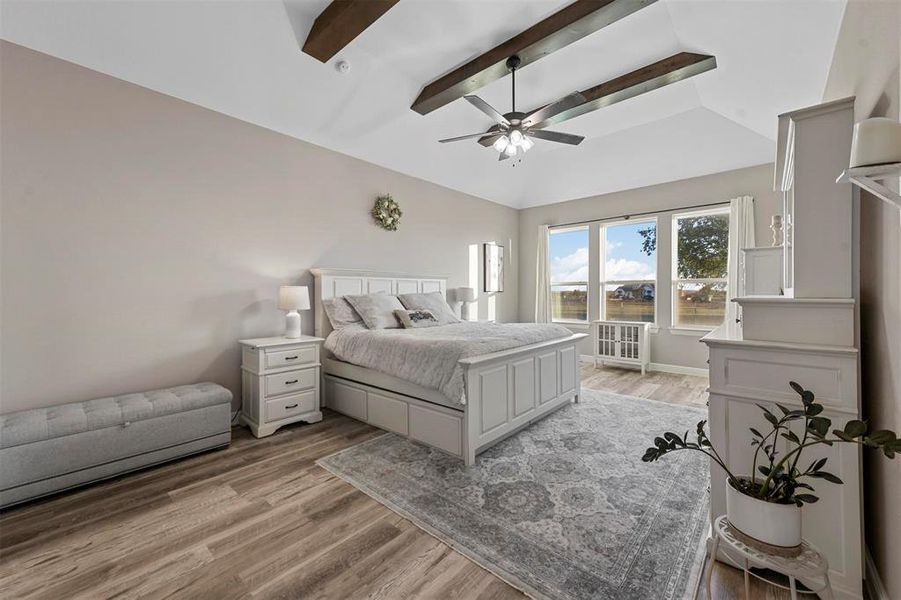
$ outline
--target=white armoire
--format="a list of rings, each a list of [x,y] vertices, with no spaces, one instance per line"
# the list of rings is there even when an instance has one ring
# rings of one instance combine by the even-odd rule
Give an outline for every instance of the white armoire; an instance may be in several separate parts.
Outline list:
[[[841,428],[847,420],[859,418],[858,359],[855,336],[856,320],[852,251],[854,203],[850,184],[835,184],[836,175],[848,166],[853,122],[853,97],[780,115],[774,187],[783,195],[784,242],[781,254],[782,294],[750,295],[734,299],[742,306],[741,322],[727,323],[702,339],[710,351],[709,425],[711,439],[736,474],[750,473],[751,437],[749,426],[764,430],[768,426],[756,404],[778,403],[801,407],[799,398],[788,386],[792,380],[813,391],[836,428]],[[863,536],[861,506],[861,458],[857,445],[839,444],[804,454],[804,462],[828,456],[827,470],[836,473],[845,483],[839,486],[818,479],[812,482],[821,501],[803,507],[803,536],[826,554],[830,568],[829,574],[837,598],[863,598]],[[725,478],[718,466],[711,466],[711,519],[725,513]]]

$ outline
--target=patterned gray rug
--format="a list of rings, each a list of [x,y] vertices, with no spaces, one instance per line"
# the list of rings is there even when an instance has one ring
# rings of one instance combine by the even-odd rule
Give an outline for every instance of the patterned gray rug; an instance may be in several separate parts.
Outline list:
[[[708,523],[707,462],[701,454],[684,452],[650,464],[641,462],[642,453],[665,430],[692,431],[707,412],[700,408],[673,405],[591,390],[583,390],[582,402],[564,408],[479,455],[477,464],[467,470],[461,461],[390,433],[317,461],[321,465],[534,598],[565,599],[679,600],[693,597],[703,560],[703,537]]]

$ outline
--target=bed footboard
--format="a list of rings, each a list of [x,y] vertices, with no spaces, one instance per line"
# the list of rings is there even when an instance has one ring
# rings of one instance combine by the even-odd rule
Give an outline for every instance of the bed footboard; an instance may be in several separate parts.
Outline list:
[[[569,337],[461,360],[464,373],[466,404],[464,413],[463,456],[467,466],[474,463],[476,454],[532,422],[544,417],[572,400],[578,401],[580,392],[579,343],[587,334],[574,334]]]

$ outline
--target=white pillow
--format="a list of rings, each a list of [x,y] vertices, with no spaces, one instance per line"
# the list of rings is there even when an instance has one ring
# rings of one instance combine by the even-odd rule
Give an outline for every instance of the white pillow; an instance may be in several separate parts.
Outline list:
[[[460,320],[454,313],[445,300],[444,295],[440,292],[433,292],[429,293],[404,294],[397,296],[407,310],[428,310],[437,318],[440,324],[458,323]]]
[[[337,297],[322,300],[322,306],[331,324],[333,330],[338,330],[349,325],[357,323],[362,323],[362,319],[344,297]]]
[[[431,311],[420,309],[414,310],[396,310],[395,314],[404,328],[418,328],[431,327],[440,325],[439,321]]]
[[[395,310],[404,310],[403,306],[396,296],[380,293],[364,295],[350,295],[344,297],[361,317],[365,325],[370,329],[382,329],[401,328],[400,324],[394,313]]]

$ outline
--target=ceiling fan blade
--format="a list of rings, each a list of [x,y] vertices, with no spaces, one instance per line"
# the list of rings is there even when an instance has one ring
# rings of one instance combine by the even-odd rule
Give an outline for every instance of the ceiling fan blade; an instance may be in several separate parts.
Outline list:
[[[445,143],[459,141],[469,139],[477,138],[481,138],[486,136],[485,131],[480,133],[470,134],[451,138],[443,139],[439,140],[439,143]]]
[[[502,125],[509,126],[510,122],[500,113],[479,97],[474,95],[468,95],[463,97],[471,103],[471,104],[498,123]]]
[[[584,136],[580,136],[566,133],[543,130],[529,130],[527,133],[528,136],[546,140],[549,141],[574,145],[578,145],[585,139]]]
[[[530,113],[523,118],[523,124],[527,127],[534,127],[538,125],[542,122],[560,113],[575,107],[588,101],[580,92],[575,92]]]

